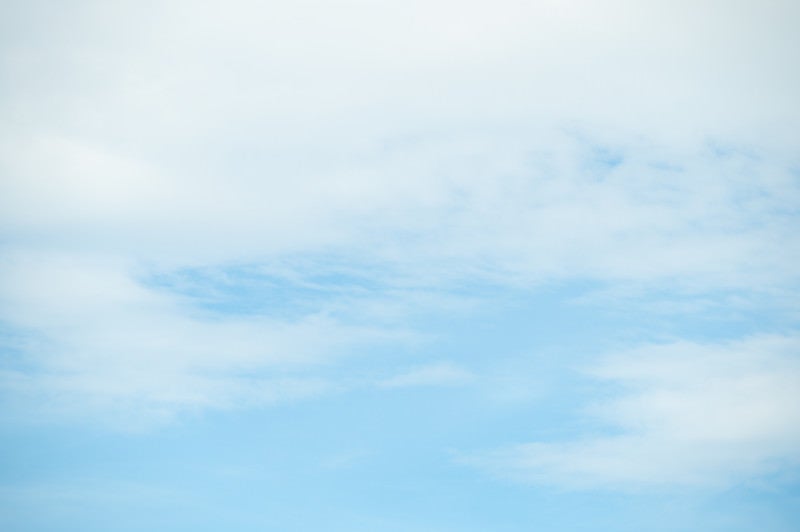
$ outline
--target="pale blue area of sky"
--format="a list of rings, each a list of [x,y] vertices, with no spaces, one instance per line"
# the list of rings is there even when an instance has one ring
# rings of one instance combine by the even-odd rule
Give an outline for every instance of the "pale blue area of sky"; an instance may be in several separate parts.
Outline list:
[[[712,493],[690,490],[618,494],[555,491],[488,480],[449,462],[446,448],[465,442],[491,444],[519,434],[518,417],[488,422],[481,413],[459,414],[473,404],[461,394],[423,393],[385,398],[359,394],[265,412],[203,417],[145,437],[111,435],[90,430],[59,429],[3,432],[4,484],[20,488],[22,493],[4,493],[2,523],[7,530],[213,530],[228,526],[241,530],[286,529],[318,530],[499,530],[518,531],[535,529],[580,530],[750,530],[760,528],[789,531],[797,527],[798,486],[792,482],[775,489],[741,487]]]
[[[753,332],[779,332],[797,326],[758,307],[752,311],[695,313],[688,316],[577,302],[578,297],[599,288],[595,283],[568,284],[526,292],[486,286],[459,287],[459,295],[482,297],[480,309],[426,317],[415,325],[430,336],[422,345],[356,353],[351,362],[320,372],[342,377],[387,375],[431,358],[455,361],[483,376],[504,365],[514,372],[528,372],[528,386],[544,388],[529,398],[488,399],[478,385],[376,389],[363,386],[278,406],[237,411],[184,413],[171,425],[142,433],[118,433],[84,422],[76,424],[4,423],[0,440],[0,525],[6,530],[32,531],[151,530],[234,530],[428,531],[629,530],[790,531],[800,524],[797,510],[800,487],[794,474],[767,485],[756,482],[720,489],[662,487],[655,490],[633,488],[621,493],[544,487],[488,477],[457,462],[457,454],[528,441],[558,441],[586,433],[602,433],[610,429],[587,418],[581,408],[604,391],[573,370],[614,345],[657,337],[709,341],[745,336]],[[347,276],[317,277],[313,290],[237,268],[226,271],[223,285],[193,271],[151,281],[159,287],[190,295],[199,306],[223,315],[320,304],[354,289],[381,291],[382,285]]]

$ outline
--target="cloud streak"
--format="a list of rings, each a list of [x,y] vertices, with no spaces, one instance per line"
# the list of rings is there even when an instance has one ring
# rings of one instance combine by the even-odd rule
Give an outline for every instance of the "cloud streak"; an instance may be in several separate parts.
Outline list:
[[[348,356],[362,347],[389,342],[409,342],[409,333],[395,328],[347,324],[321,313],[307,312],[295,317],[227,316],[204,311],[171,294],[144,286],[131,278],[124,264],[102,258],[43,255],[12,258],[2,267],[2,320],[19,333],[16,357],[6,357],[1,379],[3,389],[12,395],[26,397],[47,414],[80,415],[82,408],[112,420],[121,413],[136,424],[168,418],[184,410],[252,406],[318,394],[336,387],[303,371]]]
[[[466,462],[518,481],[548,484],[575,489],[613,488],[626,490],[680,485],[723,488],[768,477],[798,464],[800,443],[800,364],[797,357],[800,340],[795,336],[761,336],[723,344],[701,344],[684,342],[644,347],[606,359],[588,372],[592,377],[610,386],[612,396],[586,408],[605,430],[570,441],[528,443],[466,458]]]

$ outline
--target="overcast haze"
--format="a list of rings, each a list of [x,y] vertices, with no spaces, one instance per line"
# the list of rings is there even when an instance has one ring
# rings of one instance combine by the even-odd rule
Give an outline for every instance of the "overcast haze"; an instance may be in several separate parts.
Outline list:
[[[0,7],[0,529],[18,531],[507,531],[791,531],[800,528],[800,399],[800,4],[792,1],[310,1],[268,2],[5,1]]]

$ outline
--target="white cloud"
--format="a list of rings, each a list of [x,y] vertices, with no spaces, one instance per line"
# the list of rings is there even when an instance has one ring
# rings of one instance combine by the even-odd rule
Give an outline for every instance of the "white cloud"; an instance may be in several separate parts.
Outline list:
[[[29,339],[21,344],[20,355],[0,373],[0,389],[38,404],[44,414],[81,415],[81,410],[90,410],[95,415],[136,425],[167,419],[186,409],[252,406],[306,396],[335,389],[335,385],[309,373],[308,369],[337,360],[364,346],[379,343],[409,341],[409,334],[397,329],[351,325],[320,313],[309,312],[296,318],[253,316],[225,316],[203,311],[168,293],[144,286],[134,280],[124,263],[105,259],[57,255],[9,256],[0,272],[0,318]]]
[[[428,138],[372,161],[353,161],[343,168],[333,164],[328,173],[291,174],[292,184],[282,178],[235,176],[229,181],[207,180],[160,174],[124,159],[65,141],[41,145],[66,150],[49,164],[49,153],[19,148],[8,154],[16,177],[3,185],[5,233],[26,245],[105,253],[169,267],[263,260],[270,257],[330,250],[389,267],[407,276],[428,281],[472,277],[527,283],[574,277],[644,281],[680,278],[697,286],[751,288],[784,283],[797,278],[793,265],[800,257],[791,208],[800,194],[788,161],[768,162],[737,152],[718,158],[707,152],[681,154],[682,171],[660,169],[656,164],[666,156],[661,149],[645,145],[622,146],[619,165],[609,169],[593,159],[592,148],[564,135],[549,140],[491,139],[485,134],[472,139],[437,141]],[[531,145],[542,152],[526,164]]]
[[[698,344],[685,342],[641,348],[606,360],[590,372],[597,378],[614,385],[612,397],[589,407],[589,412],[609,429],[605,433],[562,442],[539,442],[519,445],[467,458],[467,462],[517,480],[576,488],[609,488],[632,489],[672,485],[725,487],[778,473],[800,461],[800,339],[794,336],[761,336],[727,344]]]
[[[263,393],[232,374],[331,360],[346,347],[405,336],[388,327],[419,306],[442,304],[424,292],[467,279],[525,286],[576,278],[648,285],[668,281],[687,289],[779,290],[797,281],[800,245],[796,236],[798,95],[797,4],[786,2],[540,2],[327,2],[170,2],[143,10],[138,2],[80,2],[69,7],[7,1],[0,9],[0,72],[4,80],[0,110],[0,231],[2,259],[1,319],[39,339],[24,349],[23,361],[48,377],[45,381],[11,371],[3,386],[45,386],[176,405],[233,403]],[[186,302],[139,283],[140,276],[180,269],[290,261],[297,256],[344,256],[353,268],[375,269],[390,288],[356,305],[373,322],[356,326],[314,310],[297,319],[205,316]]]
[[[259,261],[276,255],[334,250],[414,269],[413,276],[483,276],[530,281],[572,276],[630,279],[701,277],[699,283],[766,283],[790,276],[800,253],[785,206],[797,203],[798,187],[791,170],[795,159],[800,75],[792,56],[796,7],[786,2],[689,3],[585,2],[502,2],[490,8],[474,2],[308,2],[263,5],[255,2],[171,3],[143,13],[136,3],[88,4],[48,16],[20,5],[6,7],[11,25],[0,48],[3,69],[11,82],[1,105],[12,118],[1,127],[4,180],[0,184],[0,218],[5,236],[26,245],[105,253],[170,266]],[[609,170],[591,154],[595,143],[620,153],[620,165]],[[704,147],[710,139],[738,148],[725,157],[714,157]]]
[[[265,135],[265,139],[292,143],[322,134],[336,144],[362,140],[374,132],[420,124],[439,125],[455,120],[530,119],[578,119],[649,130],[671,130],[671,136],[734,131],[739,135],[799,118],[794,91],[799,73],[792,56],[797,6],[790,2],[656,2],[645,5],[633,1],[589,2],[465,2],[446,1],[424,2],[298,2],[271,4],[256,2],[172,2],[143,12],[136,2],[119,2],[111,6],[89,3],[45,17],[23,6],[7,6],[6,66],[16,77],[13,93],[18,113],[34,111],[34,116],[66,118],[67,124],[93,134],[112,133],[119,138],[137,137],[149,129],[155,143],[207,139],[221,131],[234,134],[233,123]],[[54,74],[70,106],[51,92]],[[330,135],[343,125],[349,126],[346,135]],[[107,111],[120,122],[111,123]],[[691,131],[701,121],[701,131]]]

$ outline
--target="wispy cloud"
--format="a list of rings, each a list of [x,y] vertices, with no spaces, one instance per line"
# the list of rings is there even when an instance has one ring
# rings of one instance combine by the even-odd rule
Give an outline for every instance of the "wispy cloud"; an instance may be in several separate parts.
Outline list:
[[[514,480],[576,488],[605,488],[632,489],[676,485],[725,487],[779,473],[788,466],[796,466],[800,459],[800,362],[797,357],[800,341],[796,336],[764,336],[723,344],[700,344],[685,342],[639,348],[604,360],[589,372],[591,376],[612,386],[586,411],[602,425],[601,430],[575,440],[527,443],[464,458],[466,462]]]
[[[5,392],[26,397],[52,413],[75,414],[86,408],[94,415],[145,424],[148,416],[169,418],[182,410],[266,404],[316,394],[331,389],[332,385],[304,370],[340,357],[361,346],[408,341],[408,333],[394,328],[346,324],[332,317],[312,312],[290,317],[230,316],[204,312],[168,292],[148,288],[132,278],[123,263],[80,256],[42,255],[11,258],[2,268],[2,320],[28,341],[19,341],[17,357],[7,357],[0,381]]]
[[[232,375],[264,378],[265,386],[282,375],[264,369],[330,361],[358,346],[407,340],[416,334],[409,325],[415,316],[480,305],[481,294],[447,295],[473,283],[511,287],[525,291],[551,283],[586,279],[646,294],[669,286],[690,297],[680,305],[696,308],[703,295],[723,291],[742,297],[783,292],[796,284],[800,249],[794,230],[799,191],[788,160],[756,158],[736,150],[721,155],[706,147],[672,160],[681,170],[659,168],[660,149],[646,146],[623,147],[612,165],[593,154],[596,146],[564,134],[543,141],[532,160],[520,138],[504,147],[482,135],[469,142],[422,141],[375,160],[353,161],[354,174],[346,178],[334,168],[331,179],[344,179],[322,197],[274,179],[242,175],[230,186],[215,179],[195,181],[173,176],[151,179],[150,163],[133,165],[65,143],[45,144],[6,153],[15,177],[4,184],[6,246],[0,291],[5,324],[38,340],[20,350],[20,364],[47,374],[40,382],[112,396],[175,405],[220,405],[266,394],[252,394],[250,381]],[[313,297],[292,289],[280,300],[260,299],[251,312],[216,312],[201,303],[215,291],[248,290],[230,265],[245,264],[264,271],[279,263],[283,283],[333,286],[328,258],[335,257],[369,285],[348,282],[346,293],[319,289]],[[208,282],[189,295],[168,284],[187,270],[233,272],[233,284]],[[328,178],[304,176],[325,189]],[[25,170],[21,159],[43,166]],[[13,367],[8,382],[20,382]],[[30,372],[22,381],[35,388]],[[229,391],[239,381],[242,392]],[[51,159],[48,149],[63,154]],[[167,287],[152,281],[167,278]]]

